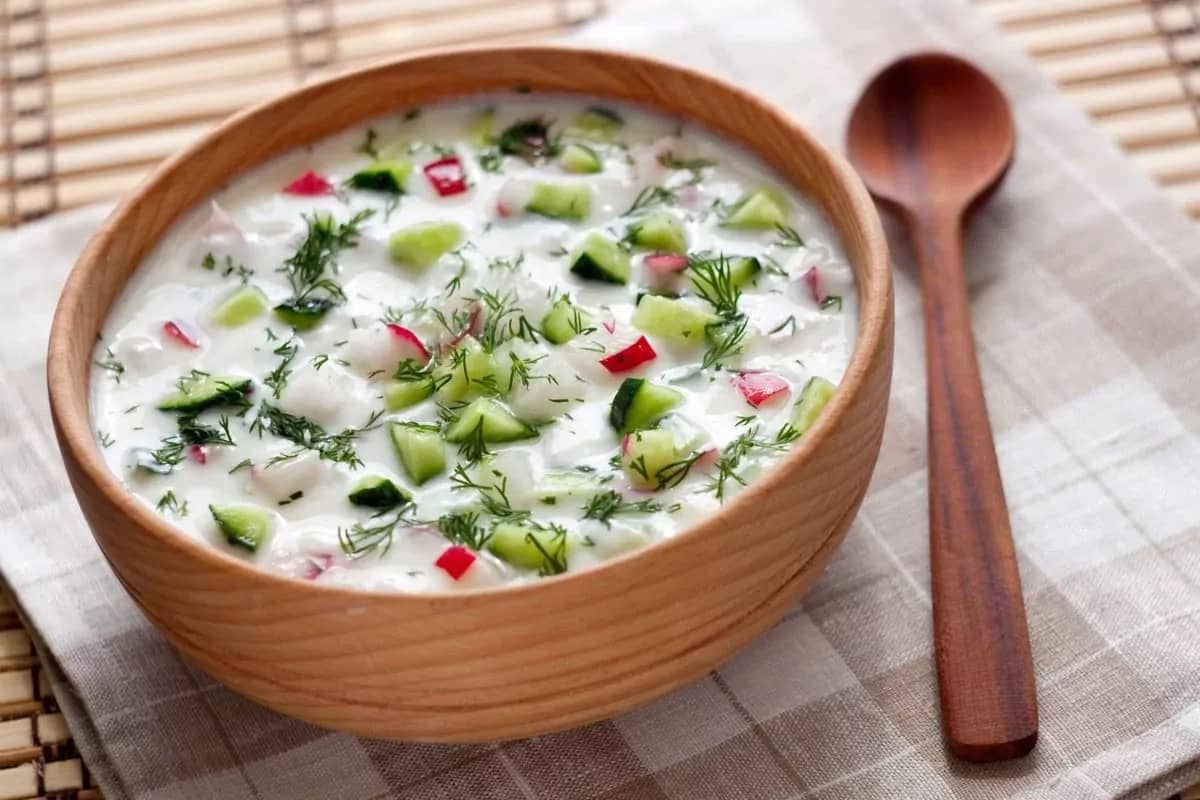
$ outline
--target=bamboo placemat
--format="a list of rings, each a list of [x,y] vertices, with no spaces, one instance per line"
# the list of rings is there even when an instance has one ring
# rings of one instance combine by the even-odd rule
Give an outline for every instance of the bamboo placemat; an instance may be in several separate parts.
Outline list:
[[[473,41],[507,41],[554,34],[604,11],[604,0],[0,0],[0,189],[0,225],[14,225],[57,210],[116,196],[134,186],[150,166],[235,109],[306,79],[417,47]],[[1200,214],[1200,0],[975,0],[976,4],[1024,46],[1083,108],[1195,217]],[[99,800],[30,642],[8,599],[0,594],[0,800]],[[1199,787],[1182,794],[1183,800],[1200,800]]]

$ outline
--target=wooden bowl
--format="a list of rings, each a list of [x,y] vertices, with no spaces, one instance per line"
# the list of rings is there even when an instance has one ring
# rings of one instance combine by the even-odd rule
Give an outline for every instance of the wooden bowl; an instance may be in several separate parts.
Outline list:
[[[815,579],[841,540],[862,501],[880,446],[890,386],[893,338],[893,301],[885,239],[869,196],[848,165],[819,144],[791,118],[741,89],[678,66],[621,54],[556,47],[466,49],[419,55],[364,69],[304,87],[238,114],[167,162],[117,208],[84,250],[63,291],[50,335],[48,377],[54,423],[71,483],[94,535],[117,576],[145,613],[177,648],[221,682],[266,706],[310,722],[363,735],[425,741],[483,741],[539,734],[604,718],[645,703],[710,671],[774,623]],[[518,587],[439,595],[386,594],[323,586],[263,571],[181,534],[123,487],[102,459],[93,436],[88,397],[93,345],[115,296],[171,224],[234,177],[280,154],[390,111],[445,98],[519,88],[538,92],[573,93],[633,102],[699,122],[744,145],[825,209],[843,239],[862,299],[858,341],[844,379],[819,421],[777,466],[704,523],[672,539],[591,569]]]

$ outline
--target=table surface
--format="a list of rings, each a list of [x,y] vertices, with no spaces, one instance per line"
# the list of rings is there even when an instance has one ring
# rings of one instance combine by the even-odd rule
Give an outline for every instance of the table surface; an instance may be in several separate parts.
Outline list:
[[[5,79],[0,90],[6,124],[1,127],[0,226],[14,226],[52,212],[114,197],[132,187],[152,165],[237,108],[302,81],[394,53],[397,40],[414,47],[469,41],[513,41],[553,35],[605,11],[605,0],[408,0],[401,8],[387,0],[356,0],[352,6],[335,0],[286,0],[281,14],[279,0],[184,0],[168,5],[152,0],[10,0],[0,11],[0,61]],[[1193,66],[1200,55],[1200,0],[973,0],[1036,59],[1073,99],[1194,217],[1200,217],[1200,83]],[[58,797],[99,800],[27,634],[8,600],[0,594],[0,800]],[[1181,794],[1182,800],[1200,800],[1200,786]],[[192,79],[198,68],[207,71],[203,84]]]

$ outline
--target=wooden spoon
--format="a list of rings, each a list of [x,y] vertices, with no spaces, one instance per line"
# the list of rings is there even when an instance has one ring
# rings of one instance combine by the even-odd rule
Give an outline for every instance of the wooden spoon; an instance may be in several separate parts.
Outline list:
[[[962,250],[963,217],[1002,179],[1014,152],[1014,124],[1007,100],[985,74],[963,60],[942,54],[920,54],[894,62],[869,83],[851,115],[848,132],[849,156],[874,195],[897,209],[907,225],[919,259],[924,305],[928,406],[929,505],[934,635],[945,736],[951,753],[969,761],[995,761],[1024,756],[1037,740],[1036,687],[1019,576],[1004,495],[974,347]]]

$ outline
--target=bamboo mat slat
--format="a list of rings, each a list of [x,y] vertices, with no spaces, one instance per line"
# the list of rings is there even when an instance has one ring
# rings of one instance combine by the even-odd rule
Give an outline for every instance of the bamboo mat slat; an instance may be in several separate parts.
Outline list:
[[[132,189],[155,162],[193,140],[216,121],[246,105],[305,81],[415,48],[474,41],[520,41],[557,33],[604,12],[604,0],[151,0],[0,0],[0,225],[15,225],[53,211],[116,197]],[[1183,206],[1200,218],[1200,0],[975,0],[977,6],[1035,57],[1050,77]],[[29,639],[7,598],[0,594],[0,800],[102,800],[75,748]],[[1180,795],[1178,800],[1200,800],[1199,786]]]

